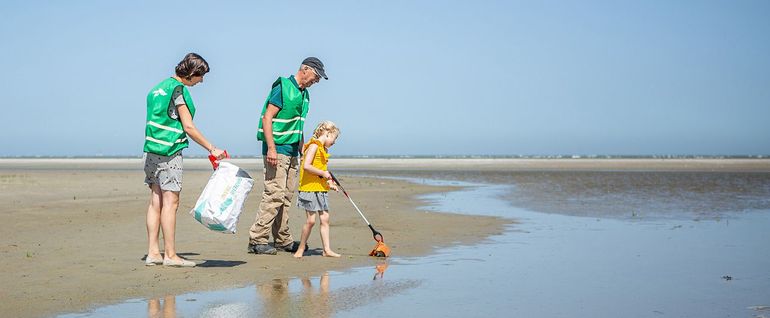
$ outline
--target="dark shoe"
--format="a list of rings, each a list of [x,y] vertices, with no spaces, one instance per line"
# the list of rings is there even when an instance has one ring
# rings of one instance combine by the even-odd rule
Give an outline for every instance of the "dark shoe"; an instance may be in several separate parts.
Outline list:
[[[266,244],[249,244],[248,251],[249,253],[260,254],[276,255],[278,251],[274,248]]]
[[[295,241],[284,246],[276,247],[277,250],[284,252],[295,253],[297,250],[299,246],[299,242]]]

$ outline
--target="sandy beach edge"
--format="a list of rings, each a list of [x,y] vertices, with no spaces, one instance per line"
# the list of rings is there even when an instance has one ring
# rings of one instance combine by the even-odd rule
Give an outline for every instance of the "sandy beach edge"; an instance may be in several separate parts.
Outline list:
[[[344,256],[339,260],[312,255],[296,260],[287,253],[271,256],[246,254],[248,228],[255,216],[262,188],[258,182],[248,200],[235,235],[224,235],[207,231],[187,214],[210,174],[202,160],[188,160],[185,164],[202,166],[200,170],[185,172],[185,186],[177,218],[177,244],[180,254],[203,265],[192,269],[146,267],[141,259],[146,251],[146,234],[144,222],[148,192],[142,184],[143,175],[131,159],[85,160],[75,159],[62,161],[42,159],[22,162],[24,168],[0,159],[0,212],[12,226],[3,227],[0,266],[2,286],[0,312],[15,317],[45,317],[62,313],[79,312],[98,306],[135,298],[158,297],[189,292],[247,286],[279,278],[298,277],[363,266],[374,266],[383,261],[366,256],[373,246],[370,232],[341,195],[332,195],[333,218],[332,223],[333,246]],[[372,222],[384,235],[396,256],[421,256],[446,246],[478,243],[493,235],[501,233],[514,222],[508,219],[428,212],[417,209],[424,203],[418,197],[423,194],[455,190],[456,188],[419,185],[397,180],[343,176],[343,182]],[[305,215],[293,208],[290,223],[296,240]],[[316,229],[311,236],[310,248],[320,247]],[[253,161],[245,164],[253,175],[259,175],[259,165],[253,165]],[[123,171],[123,164],[134,168]]]

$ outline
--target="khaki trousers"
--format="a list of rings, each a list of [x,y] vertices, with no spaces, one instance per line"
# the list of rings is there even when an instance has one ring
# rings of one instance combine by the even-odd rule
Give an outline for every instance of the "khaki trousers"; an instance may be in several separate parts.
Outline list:
[[[276,167],[269,165],[265,157],[263,160],[264,167],[264,189],[261,200],[258,213],[254,222],[250,229],[250,244],[268,244],[270,231],[272,234],[275,242],[275,246],[285,246],[293,242],[293,238],[288,227],[290,205],[293,197],[298,185],[298,157],[293,157],[277,154],[278,162]]]

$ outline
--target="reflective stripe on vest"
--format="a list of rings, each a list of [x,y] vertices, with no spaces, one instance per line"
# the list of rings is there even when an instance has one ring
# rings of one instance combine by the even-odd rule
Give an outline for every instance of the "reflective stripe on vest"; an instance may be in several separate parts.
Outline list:
[[[147,124],[161,129],[170,131],[178,133],[184,133],[184,131],[183,130],[167,126],[155,122],[149,121],[148,120]]]
[[[177,144],[186,142],[188,140],[186,137],[181,139],[177,139],[174,143],[166,142],[167,141],[159,140],[148,136],[145,138],[147,142],[148,141],[154,142],[163,145],[168,146],[172,146],[176,143]]]
[[[305,118],[298,116],[290,119],[287,119],[273,118],[272,121],[274,124],[277,123],[282,123],[284,124],[289,123],[293,123],[297,121],[301,121],[304,125]],[[279,131],[278,131],[273,130],[273,135],[278,136],[288,135],[289,134],[302,133],[302,130]],[[264,132],[262,128],[258,128],[258,132],[264,134]],[[260,122],[264,119],[264,115],[260,117]],[[273,127],[275,128],[275,124]]]

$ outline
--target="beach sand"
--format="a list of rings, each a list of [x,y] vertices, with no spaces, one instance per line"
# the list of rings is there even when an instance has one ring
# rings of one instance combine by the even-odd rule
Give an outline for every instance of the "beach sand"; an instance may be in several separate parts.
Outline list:
[[[95,306],[137,298],[158,297],[192,291],[219,289],[263,283],[277,277],[291,277],[301,275],[317,275],[329,270],[340,270],[357,266],[374,266],[379,260],[366,256],[375,243],[368,228],[342,194],[331,194],[332,247],[344,257],[337,259],[321,257],[318,227],[314,228],[309,245],[316,253],[297,260],[286,252],[275,256],[247,254],[248,230],[255,217],[262,190],[260,169],[255,163],[249,171],[257,181],[243,212],[235,236],[208,231],[188,214],[210,175],[203,162],[190,161],[190,166],[202,168],[186,172],[177,222],[177,252],[196,262],[206,262],[195,268],[165,268],[161,266],[146,267],[142,261],[147,249],[145,220],[149,191],[142,183],[143,175],[137,160],[111,160],[94,162],[87,160],[22,160],[17,166],[7,161],[0,162],[0,212],[5,224],[0,230],[2,241],[0,248],[0,314],[9,317],[37,317],[86,310]],[[341,176],[341,181],[371,222],[384,236],[396,256],[417,256],[451,244],[471,244],[503,231],[509,220],[487,217],[441,214],[416,210],[422,203],[415,198],[419,194],[450,189],[411,184],[403,181]],[[295,208],[291,211],[290,228],[297,241],[306,214]]]
[[[146,252],[145,216],[149,191],[142,183],[143,175],[140,159],[0,159],[0,212],[5,224],[0,230],[1,312],[3,316],[36,317],[79,311],[132,298],[152,298],[194,291],[211,290],[266,283],[277,277],[316,276],[330,270],[341,270],[357,266],[374,266],[379,261],[366,256],[374,245],[370,231],[342,194],[331,194],[332,214],[332,246],[344,257],[335,259],[312,255],[296,261],[288,252],[273,256],[246,254],[248,229],[254,219],[261,194],[261,165],[257,159],[235,159],[235,163],[248,170],[257,181],[240,219],[237,235],[226,235],[209,231],[195,221],[188,213],[210,175],[208,164],[204,159],[185,159],[186,170],[180,207],[177,218],[177,249],[180,254],[202,264],[198,267],[187,269],[144,266],[142,259]],[[347,190],[372,223],[385,237],[395,256],[418,256],[446,246],[476,243],[502,231],[514,221],[508,219],[427,212],[418,209],[423,203],[416,197],[421,194],[452,190],[448,187],[433,187],[396,180],[345,175],[360,170],[370,175],[380,169],[390,171],[456,170],[467,171],[596,170],[605,171],[770,171],[770,159],[626,159],[622,160],[600,159],[337,159],[333,165]],[[291,212],[290,228],[297,241],[304,213],[295,208]],[[310,241],[310,248],[319,248],[318,228],[314,228]]]

